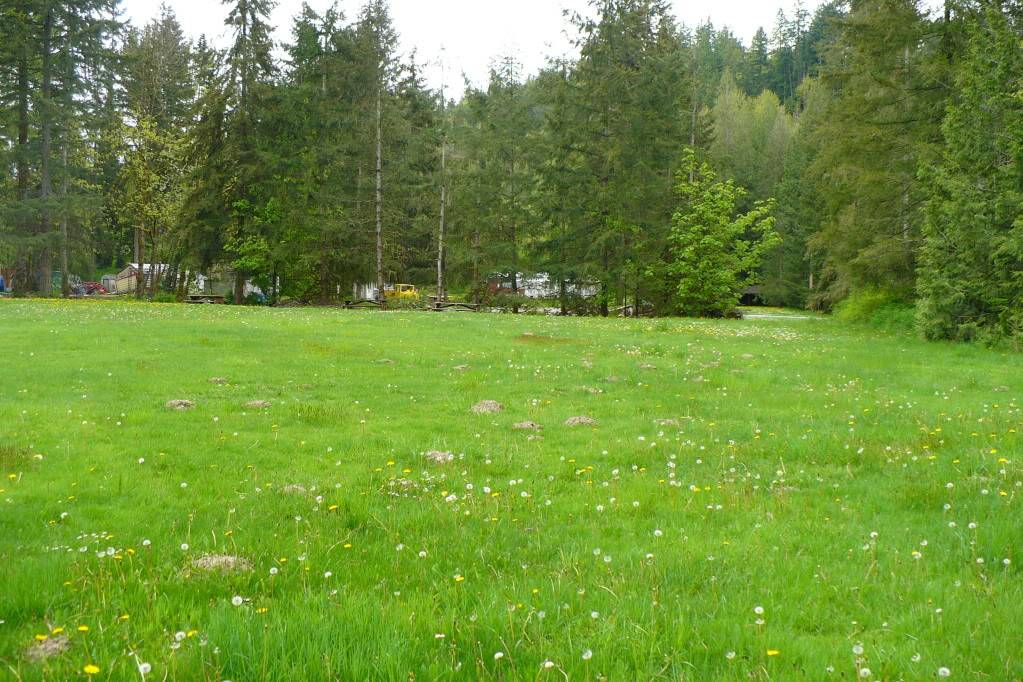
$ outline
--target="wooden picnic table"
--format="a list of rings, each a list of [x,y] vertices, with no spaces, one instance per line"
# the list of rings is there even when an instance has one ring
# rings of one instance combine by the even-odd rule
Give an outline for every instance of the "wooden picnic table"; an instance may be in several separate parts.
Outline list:
[[[365,299],[346,300],[344,303],[344,309],[354,309],[371,308],[384,309],[384,304],[381,300],[364,298]]]
[[[480,308],[479,304],[463,302],[435,300],[430,303],[430,309],[434,311],[441,312],[447,310],[459,310],[477,312]]]
[[[225,298],[223,295],[204,294],[191,294],[186,297],[185,302],[195,304],[225,304]]]

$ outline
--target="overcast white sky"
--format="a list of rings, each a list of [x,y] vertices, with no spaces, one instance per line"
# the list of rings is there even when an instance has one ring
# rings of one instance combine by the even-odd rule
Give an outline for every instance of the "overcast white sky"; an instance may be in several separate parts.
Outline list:
[[[392,18],[400,34],[402,51],[407,54],[416,48],[419,62],[431,64],[427,77],[434,88],[440,85],[440,60],[443,49],[447,85],[454,90],[460,89],[463,71],[476,84],[485,83],[492,58],[511,52],[523,63],[527,73],[534,73],[543,65],[547,56],[564,54],[569,51],[568,24],[562,10],[585,10],[587,0],[390,0]],[[727,26],[746,43],[761,25],[770,33],[779,8],[790,9],[794,0],[672,0],[675,16],[683,25],[694,26],[708,18],[718,27]],[[167,0],[187,33],[196,37],[204,32],[216,45],[223,45],[227,38],[223,21],[227,9],[217,0]],[[302,0],[280,0],[272,17],[277,30],[275,38],[281,42],[290,38],[291,18],[300,10]],[[125,17],[140,26],[158,14],[161,0],[122,0]],[[343,0],[339,4],[350,18],[357,13],[362,0]],[[307,0],[312,8],[320,12],[331,4],[331,0]],[[820,0],[804,0],[803,5],[811,12],[820,4]]]

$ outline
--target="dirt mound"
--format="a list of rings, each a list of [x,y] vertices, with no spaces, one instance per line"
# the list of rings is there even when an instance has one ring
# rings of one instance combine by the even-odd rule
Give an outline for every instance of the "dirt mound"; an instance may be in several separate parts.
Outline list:
[[[455,458],[453,453],[446,451],[437,451],[436,450],[425,453],[426,459],[437,464],[444,464],[452,462]]]
[[[493,400],[482,400],[474,405],[471,409],[474,414],[487,414],[500,412],[504,409],[502,404]]]
[[[198,570],[212,572],[246,572],[252,570],[251,562],[244,558],[231,555],[204,555],[195,559],[191,563],[191,567]]]
[[[29,661],[36,662],[41,662],[63,653],[70,648],[70,641],[66,635],[58,635],[33,644],[25,652],[25,656]]]
[[[191,409],[195,406],[194,401],[182,399],[169,400],[165,405],[166,408],[181,411]]]
[[[529,430],[538,431],[542,429],[542,427],[540,424],[530,421],[525,421],[513,424],[512,428],[518,430]]]
[[[255,409],[264,409],[270,407],[271,405],[270,401],[264,400],[254,400],[246,403],[245,406],[246,408]]]
[[[587,416],[573,416],[564,421],[564,425],[572,427],[577,426],[595,426],[599,423],[594,419]]]

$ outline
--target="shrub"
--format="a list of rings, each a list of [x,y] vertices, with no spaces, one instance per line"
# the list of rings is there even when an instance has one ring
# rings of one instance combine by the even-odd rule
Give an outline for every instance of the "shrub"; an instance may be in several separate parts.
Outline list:
[[[902,300],[890,292],[879,289],[865,289],[853,293],[835,306],[834,314],[836,318],[845,322],[868,325],[885,331],[896,332],[911,332],[915,321],[915,311],[913,305]]]

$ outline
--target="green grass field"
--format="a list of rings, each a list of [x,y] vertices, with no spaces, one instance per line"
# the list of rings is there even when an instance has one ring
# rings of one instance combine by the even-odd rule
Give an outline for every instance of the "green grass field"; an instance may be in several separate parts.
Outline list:
[[[300,680],[417,679],[628,680],[959,679],[1023,679],[1023,515],[1022,364],[1018,355],[867,333],[828,319],[771,318],[741,321],[555,319],[545,317],[4,300],[0,305],[0,673],[9,679]],[[476,415],[470,408],[482,399],[502,402],[502,412]],[[572,416],[590,416],[597,425],[565,426]],[[174,399],[194,400],[193,410],[167,409]],[[450,452],[454,461],[433,462],[429,451]],[[235,570],[205,569],[218,556]],[[543,426],[541,431],[512,428],[527,420]]]

